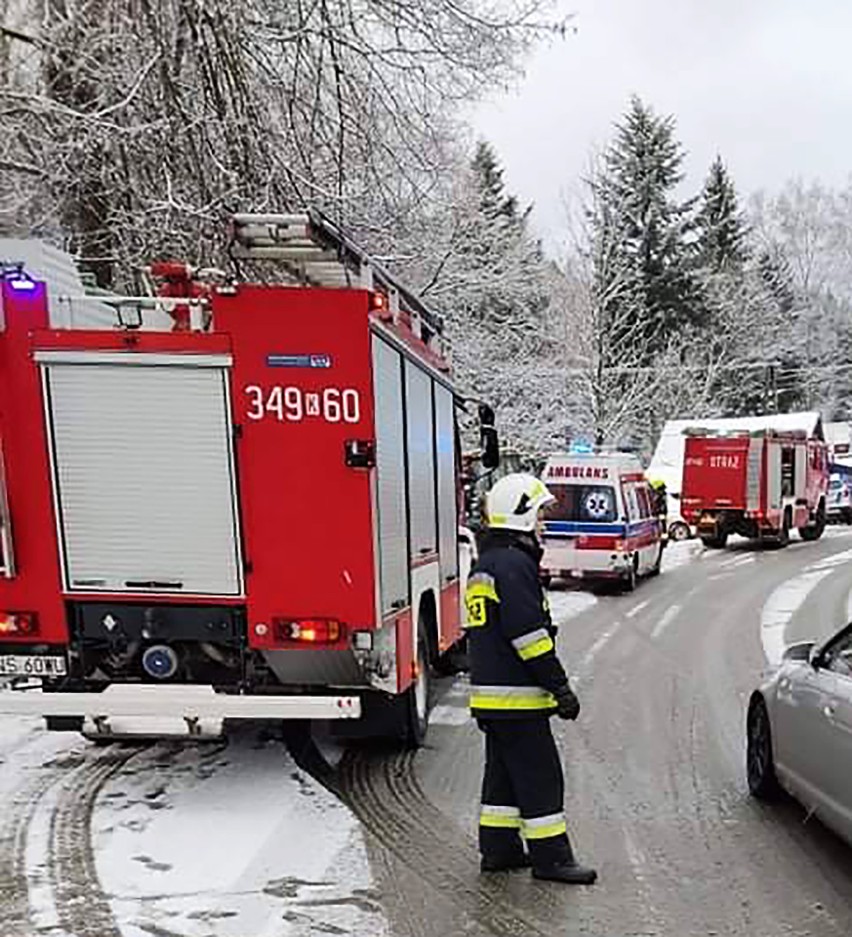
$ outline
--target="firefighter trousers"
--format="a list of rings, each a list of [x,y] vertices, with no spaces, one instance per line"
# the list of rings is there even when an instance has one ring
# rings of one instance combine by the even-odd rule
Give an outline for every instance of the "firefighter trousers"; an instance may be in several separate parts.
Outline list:
[[[485,762],[479,832],[480,851],[483,857],[498,863],[515,861],[523,856],[525,839],[533,867],[541,868],[574,859],[567,834],[564,810],[564,778],[560,756],[551,730],[549,718],[539,718],[479,719],[479,725],[485,736]]]

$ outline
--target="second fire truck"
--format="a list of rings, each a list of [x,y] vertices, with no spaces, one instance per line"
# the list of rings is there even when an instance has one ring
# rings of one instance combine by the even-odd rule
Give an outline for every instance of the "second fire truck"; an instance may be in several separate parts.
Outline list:
[[[824,440],[800,430],[785,431],[768,428],[722,430],[697,428],[686,430],[681,501],[684,519],[697,528],[698,535],[707,546],[724,547],[730,534],[736,534],[780,547],[786,546],[795,527],[803,540],[817,540],[825,528],[828,475],[828,455]]]

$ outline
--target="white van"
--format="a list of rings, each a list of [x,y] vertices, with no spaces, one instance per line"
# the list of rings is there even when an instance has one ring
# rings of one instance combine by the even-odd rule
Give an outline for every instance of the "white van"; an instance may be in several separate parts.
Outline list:
[[[638,577],[659,574],[663,548],[660,522],[654,513],[652,493],[638,458],[628,453],[571,453],[553,455],[547,460],[542,478],[557,500],[545,511],[542,570],[545,579],[564,578],[620,580],[626,590],[633,590]]]

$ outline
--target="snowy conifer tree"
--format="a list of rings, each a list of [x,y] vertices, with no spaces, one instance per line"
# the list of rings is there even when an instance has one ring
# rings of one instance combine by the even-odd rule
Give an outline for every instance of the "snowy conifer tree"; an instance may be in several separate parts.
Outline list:
[[[627,113],[617,126],[614,140],[604,152],[599,171],[590,184],[596,189],[594,211],[592,217],[593,230],[618,232],[622,257],[619,265],[619,277],[627,276],[631,283],[630,289],[643,338],[647,341],[650,364],[654,352],[663,350],[680,331],[700,319],[701,309],[691,270],[691,247],[689,241],[692,202],[679,202],[674,191],[682,179],[683,151],[674,134],[674,118],[659,116],[635,96]],[[614,322],[622,318],[617,307],[619,300],[614,300],[610,313]],[[605,279],[611,273],[600,268],[596,275]],[[598,290],[606,293],[606,282]]]
[[[717,156],[712,164],[701,195],[696,220],[697,245],[699,264],[703,269],[716,273],[740,266],[747,256],[747,225],[738,207],[737,195],[733,182],[721,157]]]
[[[553,270],[528,227],[528,210],[520,210],[516,200],[506,189],[497,157],[490,145],[480,143],[471,162],[446,174],[442,188],[433,192],[430,215],[407,234],[397,249],[408,258],[398,264],[401,273],[418,288],[422,298],[444,315],[452,345],[455,371],[466,389],[496,407],[505,444],[537,453],[549,447],[555,437],[564,438],[565,417],[561,410],[561,389],[554,385],[565,378],[549,367],[553,353],[553,340],[548,331],[548,314]]]

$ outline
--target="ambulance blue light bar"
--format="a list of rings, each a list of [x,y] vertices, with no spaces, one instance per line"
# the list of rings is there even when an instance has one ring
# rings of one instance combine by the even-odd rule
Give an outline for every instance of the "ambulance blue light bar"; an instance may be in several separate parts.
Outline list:
[[[569,451],[573,454],[594,454],[594,446],[586,440],[578,439],[571,442]]]

